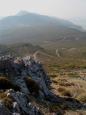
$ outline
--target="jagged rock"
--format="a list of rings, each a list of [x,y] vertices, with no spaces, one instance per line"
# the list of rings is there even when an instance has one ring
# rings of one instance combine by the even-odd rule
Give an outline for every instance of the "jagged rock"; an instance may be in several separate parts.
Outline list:
[[[30,57],[28,61],[28,58],[26,61],[24,57],[24,61],[27,68],[27,74],[29,74],[30,75],[32,79],[38,83],[45,94],[45,95],[49,95],[50,93],[50,92],[47,87],[48,83],[47,82],[47,78],[48,78],[42,67],[42,65],[31,58]]]
[[[30,115],[35,115],[40,113],[38,109],[33,105],[28,105],[28,104],[30,100],[28,98],[30,93],[29,88],[29,86],[27,89],[27,84],[25,82],[24,78],[27,78],[29,75],[35,82],[33,83],[37,82],[39,87],[41,87],[40,92],[39,90],[39,94],[42,100],[43,97],[44,99],[44,92],[47,95],[48,90],[46,84],[43,80],[42,77],[44,77],[40,74],[38,74],[40,72],[40,68],[38,63],[34,60],[31,58],[30,57],[27,61],[25,58],[21,59],[22,58],[18,58],[14,59],[16,58],[7,57],[3,57],[3,60],[1,57],[0,62],[1,66],[0,64],[1,69],[0,67],[0,72],[7,75],[11,75],[9,76],[8,76],[14,84],[20,87],[20,91],[17,91],[17,92],[12,89],[7,90],[5,93],[7,96],[7,97],[12,96],[10,97],[14,100],[13,103],[13,107],[11,111],[11,114],[15,115],[19,114],[23,113],[21,114],[27,115],[25,114]],[[11,70],[10,68],[11,66]],[[42,70],[41,71],[42,73]],[[36,73],[37,72],[37,75]]]
[[[9,93],[11,97],[14,101],[13,102],[13,109],[11,110],[12,112],[11,111],[12,115],[18,115],[16,114],[20,115],[22,114],[25,115],[37,115],[35,114],[39,115],[38,112],[39,114],[39,110],[33,105],[31,103],[29,99],[26,94],[25,94],[21,92],[15,92],[15,91],[11,89],[12,90],[6,90],[8,91],[4,92],[8,94]],[[1,115],[1,114],[0,113],[0,115]]]
[[[0,100],[0,115],[11,115],[11,113],[4,105]]]

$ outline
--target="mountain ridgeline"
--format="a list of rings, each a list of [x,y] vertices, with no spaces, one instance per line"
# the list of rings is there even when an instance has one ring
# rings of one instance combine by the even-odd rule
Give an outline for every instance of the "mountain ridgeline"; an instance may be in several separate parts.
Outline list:
[[[21,41],[22,43],[25,42],[29,42],[39,44],[41,41],[41,43],[45,41],[59,41],[59,39],[61,40],[65,38],[65,40],[74,41],[72,40],[76,41],[77,39],[81,41],[79,42],[86,40],[86,32],[83,32],[81,27],[79,26],[74,25],[73,23],[66,20],[61,19],[47,16],[31,13],[23,11],[24,12],[19,12],[19,13],[13,16],[9,16],[4,18],[1,20],[0,21],[0,43],[18,43]]]

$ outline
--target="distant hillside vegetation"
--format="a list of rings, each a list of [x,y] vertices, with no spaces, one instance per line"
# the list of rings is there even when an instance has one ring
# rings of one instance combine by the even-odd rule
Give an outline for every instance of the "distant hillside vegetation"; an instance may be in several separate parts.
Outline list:
[[[44,51],[44,49],[39,46],[35,46],[29,43],[21,43],[17,44],[5,45],[0,45],[0,55],[8,55],[9,54],[15,56],[23,56],[32,54],[39,50],[40,51]]]

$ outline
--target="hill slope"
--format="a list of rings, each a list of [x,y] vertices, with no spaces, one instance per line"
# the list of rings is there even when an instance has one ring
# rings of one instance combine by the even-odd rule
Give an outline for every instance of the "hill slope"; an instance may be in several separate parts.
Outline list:
[[[5,18],[0,21],[0,43],[12,43],[21,42],[19,41],[24,42],[30,42],[35,43],[33,42],[37,43],[49,40],[49,41],[52,40],[57,40],[57,42],[60,38],[64,39],[63,37],[67,38],[68,39],[72,39],[71,35],[73,35],[74,40],[76,40],[77,36],[80,40],[83,40],[85,38],[86,34],[85,32],[80,31],[81,28],[68,21],[52,17],[45,16],[31,13],[25,12],[22,12],[18,13],[18,14],[14,16],[10,16]]]
[[[34,53],[39,50],[40,51],[46,52],[44,50],[44,49],[39,46],[30,44],[31,43],[22,43],[24,44],[20,43],[18,44],[4,45],[0,45],[0,56],[5,55],[10,55],[8,54],[15,56],[21,56],[30,55]]]

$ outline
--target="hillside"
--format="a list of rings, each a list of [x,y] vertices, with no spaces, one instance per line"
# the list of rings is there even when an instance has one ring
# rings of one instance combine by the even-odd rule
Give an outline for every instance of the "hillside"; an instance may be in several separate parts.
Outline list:
[[[78,44],[76,47],[74,44],[69,44],[69,45],[68,47],[67,43],[62,45],[65,45],[63,46],[60,45],[62,44],[59,44],[55,42],[54,43],[52,42],[48,42],[45,44],[40,44],[40,46],[36,45],[33,45],[29,43],[21,43],[6,45],[0,45],[0,56],[6,55],[19,56],[23,57],[24,56],[28,55],[32,55],[46,65],[46,67],[50,65],[51,66],[55,65],[54,64],[58,65],[59,68],[71,68],[73,66],[75,68],[86,68],[86,46],[82,45],[84,46]],[[52,61],[53,59],[53,63]]]
[[[32,54],[39,50],[40,51],[46,52],[45,51],[45,50],[39,46],[30,44],[31,43],[18,43],[20,44],[16,44],[4,45],[0,45],[0,55],[3,56],[1,55],[6,55],[19,56],[31,55]]]
[[[2,30],[5,29],[12,28],[18,26],[24,26],[22,25],[27,26],[33,26],[44,25],[48,24],[46,25],[51,25],[52,24],[58,26],[74,28],[79,27],[73,24],[73,23],[66,20],[61,19],[47,16],[42,15],[33,13],[25,12],[26,11],[22,11],[17,14],[13,16],[9,16],[4,18],[0,21],[0,26]]]
[[[21,12],[14,16],[12,16],[6,17],[1,20],[0,21],[0,43],[14,43],[18,42],[19,44],[20,40],[22,42],[29,42],[37,44],[42,43],[46,41],[55,41],[59,42],[59,40],[73,41],[73,42],[78,41],[83,42],[85,41],[86,33],[81,31],[82,30],[81,27],[77,26],[70,22],[66,20],[61,19],[47,16],[40,15],[32,13],[25,12]]]

